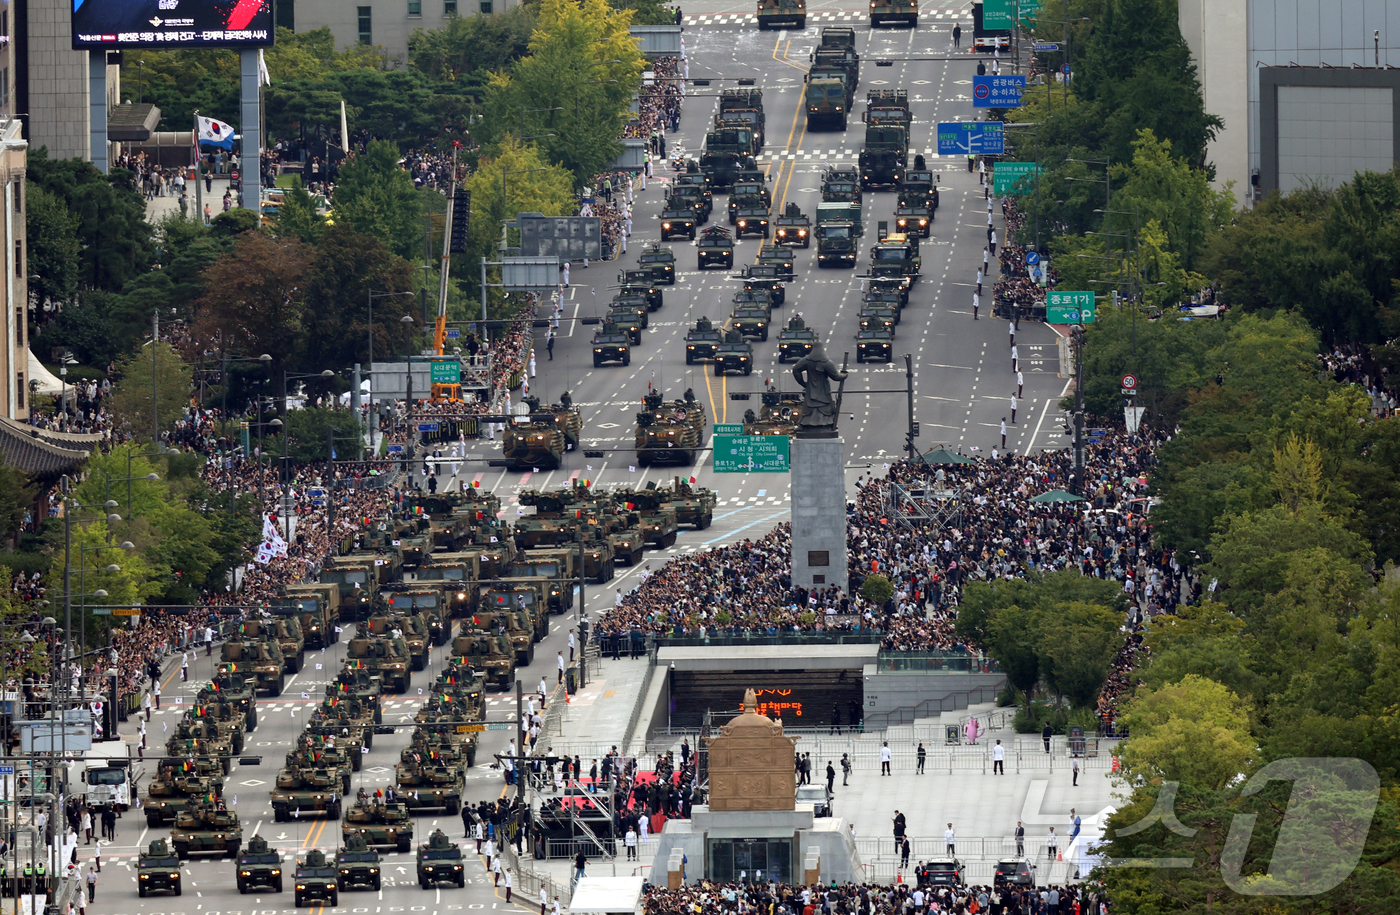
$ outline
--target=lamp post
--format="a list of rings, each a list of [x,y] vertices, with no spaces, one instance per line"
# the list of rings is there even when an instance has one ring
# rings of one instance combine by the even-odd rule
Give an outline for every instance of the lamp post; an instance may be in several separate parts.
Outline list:
[[[128,552],[135,550],[135,544],[128,540],[115,545],[90,547],[85,545],[80,546],[79,590],[80,637],[79,643],[82,655],[86,653],[85,623],[86,619],[86,598],[90,596],[101,598],[106,598],[109,594],[104,590],[99,590],[90,595],[85,592],[85,571],[100,571],[96,569],[87,569],[85,561],[85,555],[90,552],[95,554],[100,552],[118,549]],[[121,572],[121,567],[116,564],[110,564],[101,570],[110,573]]]
[[[85,505],[70,497],[73,487],[71,478],[64,474],[60,482],[61,500],[64,506],[64,555],[63,578],[65,632],[71,633],[72,592],[71,587],[71,554],[73,513],[78,510],[97,507],[109,512],[118,507],[118,503],[109,499],[100,506]],[[120,514],[110,513],[106,515],[107,522],[118,522],[122,520]]]
[[[223,381],[222,410],[224,425],[224,438],[228,438],[227,418],[228,420],[227,406],[228,390],[230,386],[229,366],[234,363],[261,363],[266,369],[270,369],[272,358],[269,354],[263,354],[257,357],[230,357],[226,351],[222,358],[223,368]]]

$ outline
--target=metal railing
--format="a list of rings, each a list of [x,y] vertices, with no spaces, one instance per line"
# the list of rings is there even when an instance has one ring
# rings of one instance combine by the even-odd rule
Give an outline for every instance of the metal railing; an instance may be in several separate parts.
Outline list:
[[[624,754],[628,753],[650,690],[657,665],[655,650],[648,654],[648,664],[638,696],[638,700],[635,702],[624,733],[621,749]]]
[[[717,630],[704,636],[685,634],[657,634],[652,637],[658,647],[727,647],[754,645],[778,646],[828,644],[834,645],[877,644],[885,637],[885,631],[876,629],[859,630],[787,631],[775,630],[753,631]]]
[[[877,659],[876,668],[878,673],[1000,673],[1000,668],[995,660],[964,652],[924,651],[894,651],[882,650]]]
[[[542,874],[526,866],[517,854],[513,845],[509,841],[501,843],[500,852],[506,867],[512,871],[514,885],[513,890],[523,902],[537,900],[542,886],[550,898],[558,897],[562,905],[566,907],[571,898],[572,885],[565,881],[558,881],[548,874]]]

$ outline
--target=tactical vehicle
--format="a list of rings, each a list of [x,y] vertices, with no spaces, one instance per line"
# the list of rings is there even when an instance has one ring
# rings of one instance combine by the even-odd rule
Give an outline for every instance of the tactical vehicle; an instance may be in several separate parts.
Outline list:
[[[752,345],[735,332],[733,341],[727,341],[721,344],[716,351],[713,372],[716,377],[735,372],[748,376],[752,373],[753,363]]]
[[[685,170],[675,175],[672,181],[673,189],[683,187],[699,187],[707,197],[712,195],[708,177],[699,171],[698,167],[694,160],[688,160]]]
[[[803,213],[795,202],[788,202],[782,214],[775,219],[774,245],[806,248],[810,246],[810,219]]]
[[[228,741],[234,755],[242,754],[246,738],[246,715],[235,703],[212,701],[194,705],[185,713],[185,718],[189,720],[197,719],[214,728],[220,738]]]
[[[684,210],[688,212],[695,227],[702,225],[711,219],[713,208],[713,197],[706,186],[692,184],[673,186],[665,201],[665,210]]]
[[[900,232],[926,238],[930,238],[933,214],[927,205],[922,203],[912,204],[900,202],[896,207],[895,214],[897,227]]]
[[[512,470],[520,470],[537,468],[554,470],[561,466],[566,447],[565,435],[555,425],[552,417],[536,422],[533,416],[527,414],[515,418],[506,428],[502,436],[503,456]]]
[[[694,208],[687,206],[673,206],[669,203],[660,215],[661,229],[661,241],[667,241],[676,236],[682,236],[694,241],[697,233],[697,220]]]
[[[755,414],[751,409],[746,411],[744,419],[745,435],[795,435],[797,431],[797,424],[801,414],[803,396],[802,392],[780,392],[771,388],[762,394],[762,405],[759,413]]]
[[[442,883],[450,883],[462,888],[465,884],[464,862],[461,849],[446,836],[441,830],[437,829],[432,833],[427,844],[419,845],[417,853],[417,869],[418,881],[421,888],[427,889]]]
[[[897,278],[903,278],[906,286],[912,284],[920,275],[921,261],[918,238],[902,233],[892,233],[878,241],[871,249],[871,262],[870,273],[875,276]]]
[[[651,281],[656,284],[665,285],[675,285],[675,254],[668,248],[664,248],[659,244],[653,244],[644,248],[638,259],[639,268],[650,271]]]
[[[467,660],[473,669],[482,672],[486,683],[504,690],[514,682],[515,663],[514,650],[505,634],[471,628],[471,619],[463,620],[463,629],[454,641],[454,654]]]
[[[736,208],[735,217],[735,237],[740,238],[750,235],[756,235],[766,239],[770,236],[769,208],[754,198],[749,198]]]
[[[297,907],[309,904],[314,900],[324,900],[333,908],[338,905],[339,891],[336,868],[326,858],[323,852],[318,849],[313,849],[297,862],[295,877],[295,903]]]
[[[772,315],[768,303],[763,301],[749,301],[736,306],[730,317],[730,331],[737,331],[741,337],[755,337],[762,341],[767,342]]]
[[[380,586],[399,577],[402,561],[397,549],[390,551],[361,550],[345,556],[328,556],[319,577],[320,583],[337,585],[339,597],[337,605],[339,618],[349,622],[363,619],[371,612],[375,595]],[[312,631],[303,616],[303,631],[309,647],[326,647],[323,628]],[[308,602],[304,600],[294,603],[306,608]],[[332,640],[339,638],[338,633],[331,632]],[[316,603],[310,602],[309,610],[314,610]],[[282,612],[275,604],[273,612]]]
[[[253,681],[237,670],[235,664],[220,664],[214,678],[197,692],[197,702],[222,702],[231,704],[243,714],[247,730],[251,731],[256,729],[258,720],[256,708],[256,700]]]
[[[448,817],[456,815],[460,811],[463,774],[458,765],[423,756],[406,763],[398,763],[395,768],[395,777],[400,797],[410,811],[429,809],[442,809]]]
[[[160,839],[150,842],[147,850],[140,853],[137,863],[138,897],[144,897],[153,892],[167,892],[176,896],[182,895],[183,880],[179,858],[171,851],[165,839]]]
[[[907,302],[907,292],[881,288],[867,291],[862,297],[861,308],[884,308],[893,311],[896,325],[902,320],[902,312]]]
[[[659,391],[650,391],[643,399],[643,409],[638,412],[635,441],[638,464],[643,466],[663,462],[694,463],[704,446],[707,418],[704,408],[688,389],[686,399],[666,402]]]
[[[582,424],[581,410],[570,402],[565,403],[543,404],[537,396],[527,395],[521,399],[531,423],[552,425],[562,434],[566,451],[576,449],[580,441]],[[499,498],[473,500],[458,506],[454,514],[465,520],[469,532],[492,526],[499,507]],[[465,544],[459,543],[451,552],[461,549]],[[647,327],[647,320],[642,317],[642,327]],[[434,643],[444,644],[445,632],[442,640]],[[643,300],[638,298],[634,304],[640,304]],[[564,400],[569,400],[565,391]],[[462,540],[473,540],[471,536]],[[641,305],[643,313],[646,305]]]
[[[223,774],[228,774],[231,764],[231,756],[242,752],[243,737],[240,732],[237,742],[238,749],[234,749],[234,740],[224,734],[213,721],[205,721],[198,718],[192,718],[188,716],[178,722],[167,742],[168,751],[172,756],[181,755],[178,751],[169,748],[179,744],[182,750],[188,747],[191,741],[195,744],[196,755],[215,757],[222,762]]]
[[[901,89],[882,89],[869,92],[867,101],[865,143],[858,156],[862,188],[892,187],[900,184],[907,164],[910,132],[912,123],[907,90]]]
[[[336,855],[337,887],[342,892],[349,888],[368,888],[378,891],[382,886],[382,881],[380,868],[381,860],[378,853],[370,848],[362,835],[356,834],[349,837]]]
[[[240,623],[240,631],[244,638],[271,638],[276,641],[283,656],[285,673],[298,673],[304,662],[304,638],[301,631],[299,615],[288,614],[276,617],[252,617]]]
[[[364,669],[347,667],[342,668],[326,687],[325,696],[332,697],[354,699],[362,707],[370,710],[373,723],[378,724],[382,723],[382,690],[380,681]]]
[[[855,48],[855,33],[853,28],[849,27],[828,26],[823,28],[820,35],[820,48]]]
[[[753,145],[755,155],[763,147],[766,139],[765,116],[761,108],[739,109],[730,108],[717,111],[714,118],[714,128],[719,129],[737,128],[750,130],[754,138]],[[722,90],[726,92],[747,90]]]
[[[655,482],[651,480],[643,490],[621,489],[615,495],[641,516],[641,528],[648,544],[654,549],[664,549],[673,546],[678,535],[679,523],[675,512],[668,503],[669,491],[656,489]]]
[[[270,847],[265,838],[260,835],[255,835],[249,840],[248,847],[236,858],[235,873],[239,894],[246,894],[250,888],[264,888],[276,893],[283,892],[282,860],[279,853]]]
[[[766,246],[760,252],[756,260],[755,267],[772,267],[774,277],[787,283],[795,282],[795,263],[793,255],[789,249]]]
[[[908,300],[909,288],[904,281],[903,277],[872,277],[866,280],[866,297],[894,295],[898,300],[898,305],[901,310],[908,307]]]
[[[805,29],[806,17],[806,0],[758,0],[757,11],[758,26],[760,30],[775,28],[791,28],[800,30]]]
[[[686,341],[686,364],[693,364],[698,361],[704,361],[712,359],[718,346],[722,341],[721,332],[713,326],[707,317],[702,316],[698,319],[694,328],[687,332]]]
[[[718,265],[728,269],[732,268],[734,259],[733,240],[728,230],[718,225],[707,228],[701,235],[698,242],[698,269],[703,270],[711,266]]]
[[[650,280],[650,271],[632,270],[626,270],[621,278],[620,294],[640,294],[645,298],[649,311],[657,311],[664,305],[664,299],[662,290]]]
[[[534,624],[530,608],[536,596],[531,589],[516,590],[511,587],[490,585],[484,587],[481,599],[481,608],[474,616],[473,622],[479,621],[480,626],[490,632],[503,634],[515,665],[523,668],[533,661],[534,651]]]
[[[483,577],[479,550],[470,550],[462,552],[433,554],[420,568],[417,574],[419,581],[440,582],[445,588],[444,596],[449,617],[457,617],[468,614],[476,607],[476,592],[475,583]],[[450,636],[450,626],[444,626],[443,640],[444,644]]]
[[[349,642],[347,659],[363,662],[366,669],[380,680],[381,688],[400,693],[406,692],[409,686],[411,658],[406,644],[401,638],[383,637],[368,638],[358,635]]]
[[[561,583],[567,586],[550,589],[548,605],[551,613],[562,614],[573,607],[573,583],[577,577],[578,550],[571,544],[558,547],[546,547],[522,551],[512,565],[512,576],[539,578]],[[522,504],[526,493],[521,493]]]
[[[347,844],[353,835],[361,835],[369,846],[378,847],[390,846],[401,852],[408,852],[412,846],[413,827],[407,807],[403,803],[396,801],[388,802],[381,797],[356,799],[355,804],[346,810],[342,828],[343,839]]]
[[[355,764],[362,758],[362,752],[372,749],[373,735],[372,712],[361,715],[353,700],[343,700],[333,697],[329,697],[313,711],[304,736],[310,746],[329,749],[334,745],[332,752],[346,755],[353,771],[360,767]],[[346,759],[337,759],[336,768],[344,768],[340,764]],[[364,663],[350,660],[350,664]]]
[[[174,822],[178,814],[185,810],[191,801],[221,796],[223,779],[215,775],[201,776],[189,760],[169,759],[161,763],[157,773],[148,786],[148,796],[143,808],[148,827],[157,828]]]
[[[900,24],[907,24],[912,28],[916,29],[918,24],[918,0],[871,0],[869,16],[869,24],[872,29],[879,25]]]
[[[707,135],[706,148],[699,159],[699,167],[708,179],[711,190],[715,192],[728,192],[734,185],[736,176],[755,170],[757,166],[753,151],[753,132],[744,128],[730,128],[720,131],[713,131]],[[732,143],[717,142],[716,137],[733,139]]]
[[[861,329],[882,329],[888,332],[892,339],[895,335],[898,318],[898,312],[894,309],[888,308],[877,304],[867,303],[862,306],[858,318]]]
[[[172,845],[178,858],[185,860],[190,854],[215,853],[232,858],[236,857],[241,846],[242,833],[239,816],[222,808],[222,802],[195,801],[177,814],[171,837]]]
[[[816,333],[806,326],[801,315],[794,315],[780,333],[778,340],[779,362],[795,361],[807,355],[816,339]]]
[[[287,765],[276,776],[276,787],[271,793],[274,821],[279,822],[308,813],[320,813],[328,819],[339,820],[341,815],[341,796],[345,791],[350,774],[343,774],[323,767],[305,768],[294,761],[296,754],[290,753]]]
[[[849,223],[840,223],[833,222],[819,224],[816,229],[816,233],[818,248],[817,261],[818,267],[831,266],[854,266],[857,254],[856,241],[858,236],[857,227]]]
[[[630,350],[631,338],[624,328],[607,320],[599,331],[595,333],[592,341],[594,366],[599,367],[608,362],[617,362],[624,366],[630,365]]]
[[[787,274],[780,265],[770,263],[749,265],[741,271],[744,291],[763,291],[773,307],[779,307],[785,303],[786,282]]]
[[[344,601],[339,584],[322,581],[315,583],[287,585],[280,592],[280,599],[274,603],[274,612],[282,613],[281,607],[295,606],[306,648],[323,648],[340,640],[339,622],[340,618],[339,610]],[[381,581],[387,580],[390,571],[397,571],[396,566],[380,567]]]
[[[627,334],[633,347],[641,344],[642,332],[647,326],[647,312],[644,304],[640,301],[634,302],[614,302],[610,306],[606,321],[616,325]]]
[[[824,172],[821,190],[821,201],[829,203],[851,203],[858,207],[862,206],[863,198],[859,173],[855,168],[845,167],[830,167]]]
[[[859,56],[854,47],[849,45],[839,47],[827,45],[821,45],[811,54],[811,65],[809,72],[838,72],[853,93],[859,84]]]
[[[734,88],[721,89],[719,105],[719,111],[752,109],[763,110],[762,89],[751,85]]]
[[[939,207],[939,192],[937,186],[937,177],[931,170],[926,169],[923,155],[916,155],[913,168],[907,170],[898,185],[899,199],[912,205],[922,202],[932,211]]]
[[[812,132],[822,129],[846,131],[854,89],[844,72],[835,68],[820,68],[812,67],[806,78],[805,96],[807,116],[807,129]]]
[[[348,705],[352,712],[354,735],[343,739],[324,732],[324,727],[314,734],[310,728],[297,737],[293,750],[287,754],[287,766],[300,765],[303,770],[323,768],[340,781],[340,794],[349,793],[352,772],[360,770],[364,734],[368,730],[370,742],[373,738],[372,715],[353,698],[328,697],[316,712],[326,709],[326,700],[334,699],[337,706]],[[325,724],[335,720],[322,714],[321,723]]]
[[[717,504],[717,498],[714,492],[705,487],[692,485],[679,477],[674,477],[671,489],[658,489],[663,498],[663,505],[669,507],[676,516],[678,525],[689,525],[698,530],[708,528],[712,522],[714,510]]]
[[[892,339],[889,331],[882,328],[862,329],[857,336],[857,362],[878,361],[888,363],[892,361]]]
[[[235,633],[222,646],[221,661],[235,665],[237,670],[254,678],[258,688],[267,690],[270,696],[280,696],[285,684],[284,661],[279,644],[267,634],[256,637]]]

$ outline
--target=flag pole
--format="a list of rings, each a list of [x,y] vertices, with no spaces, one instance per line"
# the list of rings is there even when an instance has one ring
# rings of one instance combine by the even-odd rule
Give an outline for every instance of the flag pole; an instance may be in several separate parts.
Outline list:
[[[195,219],[202,224],[202,215],[203,211],[202,200],[203,192],[200,177],[202,154],[199,139],[199,114],[196,110],[194,128],[194,149],[195,155],[194,180],[196,192],[196,208]]]

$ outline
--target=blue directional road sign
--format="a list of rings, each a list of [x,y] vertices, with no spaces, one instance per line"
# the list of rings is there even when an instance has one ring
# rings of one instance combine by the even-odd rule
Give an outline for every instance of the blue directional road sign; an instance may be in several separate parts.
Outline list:
[[[1059,46],[1058,43],[1035,43],[1033,50],[1036,52],[1054,52],[1059,50]]]
[[[461,335],[461,332],[459,328],[449,328],[446,332],[446,337],[449,339],[459,339]]]
[[[938,155],[1001,155],[1004,151],[1004,141],[1003,124],[989,120],[988,122],[940,122],[938,126]]]
[[[417,424],[417,430],[420,432],[435,432],[439,431],[439,424],[435,422],[423,422]]]
[[[0,775],[14,775],[14,766],[0,766]]]
[[[1032,251],[1026,252],[1026,261],[1027,265],[1035,265],[1039,263],[1039,256],[1038,252]]]
[[[973,77],[973,108],[1014,108],[1020,106],[1026,83],[1026,77],[1022,75],[988,75]]]
[[[389,445],[387,449],[389,453],[403,453],[403,445]]]

